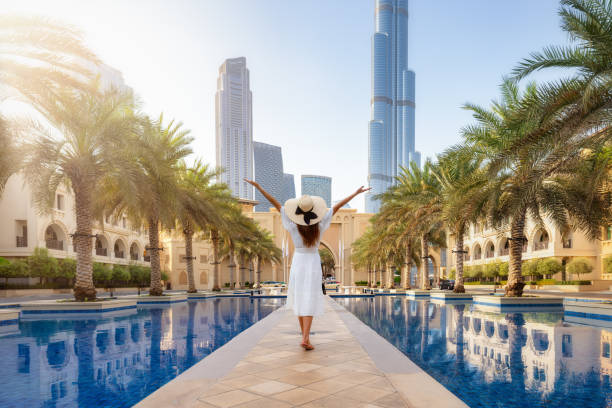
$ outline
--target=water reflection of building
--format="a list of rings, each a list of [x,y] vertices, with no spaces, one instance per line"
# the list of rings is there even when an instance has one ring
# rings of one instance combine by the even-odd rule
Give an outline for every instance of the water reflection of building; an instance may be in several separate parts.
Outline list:
[[[600,362],[593,350],[598,350],[600,342],[600,332],[592,327],[573,326],[562,322],[557,314],[497,314],[466,310],[462,312],[455,308],[451,308],[451,316],[447,321],[447,351],[456,355],[458,335],[463,335],[463,357],[466,362],[478,368],[483,374],[487,382],[500,381],[511,381],[511,368],[513,347],[519,347],[523,368],[525,386],[541,392],[552,392],[561,373],[586,374],[594,370],[598,372],[601,366]],[[519,339],[511,339],[512,324],[517,330]],[[522,316],[523,323],[516,324],[514,316]]]
[[[0,343],[0,351],[4,361],[0,368],[0,376],[3,380],[3,391],[0,395],[0,406],[34,407],[39,406],[67,407],[88,406],[87,399],[94,397],[113,405],[112,401],[123,400],[136,402],[223,344],[229,339],[282,304],[282,299],[250,300],[234,298],[176,304],[163,309],[139,309],[135,315],[97,320],[68,320],[24,321],[20,323],[20,334],[3,337]]]

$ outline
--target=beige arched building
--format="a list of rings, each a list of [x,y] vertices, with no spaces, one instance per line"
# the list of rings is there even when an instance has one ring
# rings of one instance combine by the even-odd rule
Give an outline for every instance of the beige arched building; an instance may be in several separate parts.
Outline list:
[[[334,216],[330,227],[324,234],[321,240],[321,246],[326,247],[332,253],[336,267],[335,272],[336,279],[346,286],[354,285],[354,281],[367,280],[367,270],[356,270],[351,263],[351,246],[367,229],[371,215],[366,213],[358,213],[356,209],[341,208]],[[268,212],[254,212],[253,208],[257,201],[241,200],[244,213],[256,221],[273,235],[277,247],[283,249],[283,262],[278,265],[264,264],[262,270],[261,281],[271,280],[288,282],[290,266],[294,248],[289,234],[282,226],[280,213],[273,208]],[[172,289],[187,289],[187,280],[185,256],[185,246],[182,236],[175,234],[168,234],[162,238],[164,250],[161,256],[162,264],[162,269],[168,272]],[[200,289],[212,289],[212,246],[206,236],[202,239],[194,240],[193,250],[195,258],[194,267],[196,286]],[[220,266],[220,284],[225,287],[230,281],[230,271],[227,259],[224,259]],[[245,281],[252,282],[254,278],[253,273],[246,265],[236,265],[236,276],[245,276]],[[244,275],[240,275],[240,267],[244,268]]]

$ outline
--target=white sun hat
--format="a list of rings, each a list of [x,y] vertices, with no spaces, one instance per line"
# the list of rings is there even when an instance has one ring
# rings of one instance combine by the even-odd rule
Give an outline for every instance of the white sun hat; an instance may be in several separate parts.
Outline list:
[[[321,197],[317,196],[304,195],[299,198],[295,198],[287,200],[284,205],[285,212],[289,219],[290,219],[297,224],[306,226],[307,225],[313,225],[318,223],[328,211],[325,200]]]

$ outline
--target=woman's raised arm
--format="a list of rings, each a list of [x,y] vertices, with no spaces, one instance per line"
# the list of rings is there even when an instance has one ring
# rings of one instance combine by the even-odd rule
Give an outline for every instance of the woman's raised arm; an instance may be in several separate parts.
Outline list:
[[[256,181],[251,180],[244,178],[246,179],[243,180],[252,185],[259,190],[270,203],[280,212],[281,208],[281,204],[272,196],[259,185]]]
[[[333,208],[333,214],[334,214],[341,208],[346,204],[352,200],[353,198],[361,193],[365,192],[370,190],[372,188],[365,188],[362,185],[359,189],[349,196],[337,203]]]

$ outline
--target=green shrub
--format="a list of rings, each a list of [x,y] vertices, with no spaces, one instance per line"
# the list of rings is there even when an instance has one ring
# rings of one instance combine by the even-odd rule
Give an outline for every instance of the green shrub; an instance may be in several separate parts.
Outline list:
[[[29,272],[27,263],[21,260],[17,260],[13,262],[5,261],[6,263],[0,261],[0,278],[5,278],[5,287],[8,287],[8,278],[27,277]]]
[[[169,280],[169,276],[167,272],[166,271],[162,271],[161,274],[161,280],[165,282],[168,282]]]
[[[559,282],[553,279],[541,279],[543,280],[539,280],[535,283],[538,285],[555,285]]]
[[[76,274],[76,261],[71,258],[67,258],[63,259],[60,259],[58,263],[58,276],[65,279],[69,281],[75,278]]]
[[[112,269],[111,284],[114,288],[115,287],[127,284],[130,280],[130,274],[128,270],[125,266],[114,265]]]
[[[554,258],[546,258],[541,260],[537,264],[537,272],[539,276],[551,276],[562,271],[563,269],[561,262]]]
[[[483,275],[484,276],[491,279],[495,278],[500,275],[499,274],[499,270],[501,265],[501,262],[498,261],[485,264],[484,268]]]
[[[130,282],[138,288],[142,288],[150,286],[150,269],[151,268],[137,265],[128,265],[128,271],[130,275]]]
[[[43,283],[48,279],[54,278],[58,276],[58,262],[56,258],[50,257],[46,248],[35,248],[32,255],[27,258],[27,262],[30,276],[40,278],[41,283]]]
[[[367,286],[368,284],[368,282],[366,281],[355,281],[355,285],[358,286]]]
[[[588,259],[580,257],[574,258],[568,262],[566,266],[566,271],[571,275],[576,275],[579,279],[580,275],[587,274],[591,272],[593,268],[591,264]]]
[[[456,276],[456,270],[455,268],[451,268],[449,274],[448,278],[451,280],[454,280]]]
[[[561,281],[560,284],[565,285],[591,285],[592,283],[592,281],[588,280],[574,280],[570,281]]]
[[[603,259],[605,273],[609,274],[612,273],[612,255],[609,255]]]
[[[401,277],[399,276],[395,276],[394,278],[394,282],[399,284],[400,282],[401,284]]]
[[[483,284],[479,281],[472,281],[468,282],[464,282],[464,285],[479,285]]]
[[[507,277],[509,272],[509,263],[507,262],[502,262],[500,265],[498,275],[499,273],[499,277]]]
[[[106,287],[110,282],[112,278],[112,270],[105,264],[94,262],[93,267],[93,275],[94,285],[98,287]]]
[[[229,282],[225,282],[227,283],[224,283],[224,287],[228,287],[229,288],[230,287],[230,283]]]
[[[531,260],[527,260],[522,263],[521,272],[522,276],[527,276],[532,278],[532,280],[535,278],[540,277],[540,276],[538,272],[538,265],[540,261],[539,259],[529,259]]]

